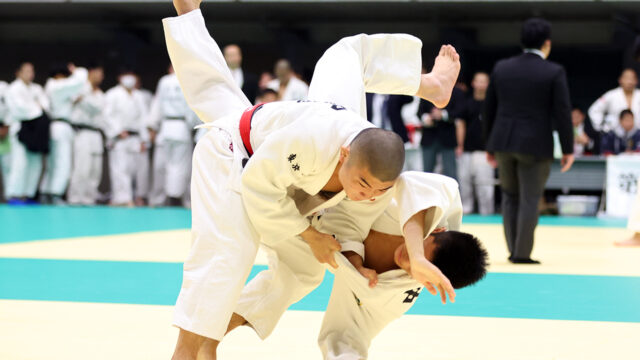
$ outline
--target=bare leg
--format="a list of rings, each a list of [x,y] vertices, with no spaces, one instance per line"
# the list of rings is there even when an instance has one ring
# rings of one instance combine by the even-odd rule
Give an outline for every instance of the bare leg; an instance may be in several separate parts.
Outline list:
[[[176,9],[178,15],[182,15],[194,10],[198,9],[202,0],[174,0],[173,2]]]
[[[635,232],[634,235],[629,238],[625,240],[616,242],[615,245],[618,246],[630,246],[628,247],[635,246],[640,246],[640,232]]]
[[[227,334],[236,328],[245,325],[251,326],[242,316],[236,313],[233,313],[226,332],[225,335]]]
[[[178,341],[173,355],[172,360],[216,360],[216,352],[219,341],[200,336],[196,334],[180,329]]]
[[[457,80],[460,70],[460,59],[454,47],[450,45],[443,45],[438,56],[436,57],[434,66],[431,72],[427,74],[423,74],[421,80],[420,87],[416,95],[423,99],[432,102],[437,108],[444,108],[449,102],[452,92]]]

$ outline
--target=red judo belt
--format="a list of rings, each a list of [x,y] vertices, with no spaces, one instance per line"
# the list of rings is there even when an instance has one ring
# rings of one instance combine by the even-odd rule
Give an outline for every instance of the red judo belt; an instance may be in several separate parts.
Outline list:
[[[253,150],[250,141],[251,123],[254,113],[262,107],[265,103],[261,103],[245,110],[240,118],[239,127],[240,134],[243,144],[248,155],[250,158],[253,154]]]

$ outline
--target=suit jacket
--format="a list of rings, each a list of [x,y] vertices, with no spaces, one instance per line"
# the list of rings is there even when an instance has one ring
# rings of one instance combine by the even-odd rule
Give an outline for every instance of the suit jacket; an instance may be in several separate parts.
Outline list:
[[[523,53],[523,54],[499,61],[495,66],[492,73],[485,103],[485,119],[483,132],[489,152],[512,152],[532,155],[542,158],[552,158],[554,149],[553,130],[558,130],[563,154],[573,154],[573,128],[571,120],[571,107],[565,70],[561,65],[545,60],[533,53]]]
[[[433,127],[422,127],[422,131],[421,146],[432,146],[436,141],[446,148],[455,148],[457,143],[455,123],[455,119],[459,117],[464,107],[465,99],[465,93],[458,88],[454,88],[452,94],[451,100],[445,109],[447,112],[447,118],[439,121],[435,121]],[[418,117],[422,120],[423,114],[431,112],[434,106],[433,104],[425,100],[421,100],[418,112]]]
[[[243,83],[242,90],[245,95],[252,104],[254,103],[258,92],[258,78],[255,74],[248,72],[243,69]]]

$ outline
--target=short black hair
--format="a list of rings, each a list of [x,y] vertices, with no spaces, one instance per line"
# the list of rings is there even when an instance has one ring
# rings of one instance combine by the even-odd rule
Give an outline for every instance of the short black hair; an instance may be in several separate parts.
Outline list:
[[[627,115],[631,115],[632,117],[634,116],[633,112],[629,109],[626,109],[620,112],[619,118],[621,121],[623,117]]]
[[[404,166],[405,154],[404,142],[401,137],[394,132],[373,127],[362,130],[354,139],[350,145],[351,153],[357,164],[367,167],[372,176],[382,182],[392,181],[397,179]]]
[[[452,286],[456,289],[462,288],[473,284],[482,279],[486,274],[486,269],[488,265],[488,253],[479,240],[471,234],[455,231],[447,231],[433,234],[436,245],[432,261],[451,282]]]
[[[50,68],[49,77],[54,77],[58,75],[62,75],[66,77],[70,76],[71,72],[69,71],[68,64],[64,62],[54,62],[51,66]]]
[[[526,49],[541,49],[545,41],[551,39],[551,24],[547,21],[541,18],[530,18],[523,25],[521,35],[521,44]]]
[[[87,70],[101,69],[105,69],[104,68],[103,64],[99,61],[95,59],[93,59],[88,62],[87,62],[86,66]]]
[[[272,89],[268,88],[266,88],[259,91],[256,97],[259,98],[261,98],[268,94],[271,94],[277,97],[278,95],[278,93]]]

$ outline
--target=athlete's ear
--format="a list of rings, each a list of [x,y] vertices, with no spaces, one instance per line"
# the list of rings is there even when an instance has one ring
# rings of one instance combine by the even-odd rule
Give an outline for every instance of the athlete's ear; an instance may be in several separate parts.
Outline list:
[[[344,163],[350,154],[350,146],[341,146],[340,155],[340,163]]]

